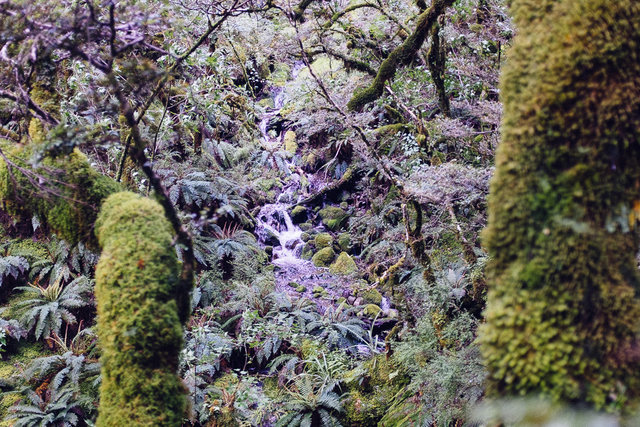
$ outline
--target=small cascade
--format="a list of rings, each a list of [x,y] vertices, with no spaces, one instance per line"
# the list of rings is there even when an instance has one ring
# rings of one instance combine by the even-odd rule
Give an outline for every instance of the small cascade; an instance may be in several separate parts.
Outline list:
[[[287,205],[277,203],[264,205],[259,212],[256,219],[257,221],[256,232],[261,242],[266,244],[275,243],[276,239],[279,245],[274,245],[273,256],[273,263],[277,265],[282,266],[301,263],[306,263],[299,258],[302,247],[302,242],[301,238],[302,230],[298,227],[294,225],[290,216],[287,211]]]

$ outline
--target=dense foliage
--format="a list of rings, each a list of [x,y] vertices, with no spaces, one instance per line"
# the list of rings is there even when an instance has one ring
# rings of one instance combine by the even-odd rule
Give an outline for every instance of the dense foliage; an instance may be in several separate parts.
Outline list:
[[[513,28],[503,0],[314,2],[165,0],[130,1],[10,0],[0,2],[0,417],[2,426],[61,425],[344,426],[461,425],[472,420],[469,410],[485,400],[485,379],[496,394],[540,392],[564,402],[586,402],[613,412],[629,411],[632,393],[616,389],[635,373],[618,344],[635,333],[633,289],[636,221],[635,175],[624,173],[634,161],[637,109],[637,8],[633,2],[511,2],[520,35],[510,50]],[[480,244],[502,108],[498,98],[498,73],[506,61],[503,92],[506,114],[486,240],[491,259]],[[505,411],[525,418],[539,407],[555,403],[522,401],[482,407],[475,415],[491,422],[511,422]],[[487,368],[476,339],[489,289],[490,304],[482,341]],[[591,331],[598,331],[590,348],[578,344]],[[521,363],[529,354],[540,355],[538,363]],[[550,356],[567,351],[566,364]],[[593,132],[608,144],[593,144]],[[550,417],[567,413],[553,406]],[[592,318],[581,308],[596,307]],[[581,17],[603,17],[588,24]]]

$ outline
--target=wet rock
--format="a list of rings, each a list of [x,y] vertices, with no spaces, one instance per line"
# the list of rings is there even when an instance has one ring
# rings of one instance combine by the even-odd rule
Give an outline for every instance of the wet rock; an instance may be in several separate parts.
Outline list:
[[[317,248],[320,249],[327,247],[331,247],[333,244],[333,240],[332,236],[328,233],[319,233],[319,234],[315,236],[314,241]]]
[[[307,242],[309,241],[311,237],[309,233],[305,232],[303,232],[300,237],[301,240],[306,243]]]
[[[321,249],[313,256],[311,260],[316,267],[326,267],[332,262],[335,257],[335,251],[330,247],[326,247]]]
[[[314,249],[315,247],[312,241],[309,241],[309,242],[305,244],[302,250],[301,257],[304,260],[308,260],[312,259],[314,253]]]
[[[272,231],[267,228],[263,228],[257,232],[258,235],[261,241],[268,246],[276,247],[274,246],[280,246],[279,236]]]
[[[295,206],[291,211],[290,215],[292,220],[294,224],[305,223],[303,222],[307,220],[308,216],[307,212],[307,208],[299,205],[300,206]]]
[[[355,262],[352,257],[345,252],[341,252],[336,260],[330,267],[330,273],[338,275],[348,275],[357,272],[357,266]]]
[[[330,206],[320,210],[319,214],[322,220],[322,223],[330,230],[334,231],[340,229],[343,223],[348,217],[347,213],[342,208]]]

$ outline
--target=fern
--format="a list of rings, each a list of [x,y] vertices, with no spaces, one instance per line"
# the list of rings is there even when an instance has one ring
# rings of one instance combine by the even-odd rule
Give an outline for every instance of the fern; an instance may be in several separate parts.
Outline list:
[[[276,422],[276,427],[301,427],[315,425],[319,425],[323,427],[333,426],[337,427],[341,426],[336,414],[342,412],[343,408],[340,396],[325,385],[318,385],[313,376],[303,374],[298,376],[283,390],[287,400],[284,406],[286,414]]]
[[[15,280],[22,274],[29,270],[29,265],[28,261],[24,258],[19,256],[7,256],[5,257],[0,257],[0,286],[2,286],[4,279],[10,276]]]
[[[51,394],[48,399],[42,397],[35,392],[30,391],[27,396],[29,403],[20,404],[12,408],[12,413],[7,420],[15,420],[12,426],[17,427],[56,426],[75,426],[79,425],[81,420],[76,412],[77,408],[73,401],[73,392],[70,390],[62,390],[62,391]]]
[[[59,281],[45,288],[34,285],[15,288],[32,297],[17,303],[15,312],[23,326],[28,330],[34,329],[35,338],[39,339],[43,337],[48,338],[55,334],[59,335],[63,322],[70,324],[76,323],[76,316],[70,311],[90,304],[87,294],[91,291],[91,281],[84,276],[79,276],[63,288]]]

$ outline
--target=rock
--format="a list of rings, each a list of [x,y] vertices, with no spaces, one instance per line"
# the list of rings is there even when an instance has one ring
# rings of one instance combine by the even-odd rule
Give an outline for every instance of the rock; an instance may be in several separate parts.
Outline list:
[[[336,302],[338,303],[336,304],[341,304],[346,302],[346,298],[342,297],[341,297],[339,298],[338,298]]]
[[[361,297],[357,297],[359,298],[356,298],[353,304],[355,306],[361,306],[363,303],[363,299]]]
[[[344,209],[344,210],[348,209],[348,203],[345,201],[344,201],[340,203],[340,208]]]
[[[288,286],[294,288],[296,288],[300,285],[297,282],[291,281],[292,282],[288,282]]]
[[[274,247],[276,246],[280,246],[280,241],[278,236],[272,231],[266,228],[264,228],[258,232],[261,241],[262,240],[265,244],[265,245]]]
[[[325,289],[318,285],[317,285],[313,288],[312,292],[315,297],[322,297],[327,295],[327,291]]]
[[[380,305],[382,301],[382,296],[380,292],[378,290],[374,289],[368,289],[358,292],[358,296],[362,298],[364,302],[372,304]]]
[[[267,245],[269,246],[265,246],[264,250],[265,252],[268,256],[270,259],[273,255],[273,246]]]
[[[351,296],[351,291],[347,289],[344,289],[342,292],[342,296],[346,298],[350,296]]]
[[[329,269],[332,274],[343,275],[348,275],[357,272],[357,266],[355,262],[352,257],[345,252],[341,252],[335,262],[331,265]]]
[[[300,229],[304,231],[308,231],[312,229],[313,227],[314,226],[310,223],[306,222],[307,223],[302,223],[298,225]]]
[[[307,289],[304,285],[300,285],[296,287],[296,291],[300,293],[302,293],[306,291]]]
[[[350,297],[347,297],[347,302],[352,305],[354,305],[355,301],[356,301],[356,297],[352,296],[348,296]]]
[[[298,145],[296,140],[297,138],[295,131],[287,130],[284,136],[284,149],[290,154],[295,154],[298,148]]]
[[[295,248],[300,242],[299,240],[290,240],[285,243],[285,247],[290,250]]]
[[[331,247],[333,244],[333,240],[332,236],[328,233],[318,233],[320,234],[316,235],[314,241],[317,248],[320,249],[327,247]]]
[[[349,252],[351,248],[351,237],[349,233],[340,233],[337,239],[337,242],[341,250],[345,252],[350,253]]]
[[[314,256],[313,254],[312,260],[313,264],[317,267],[326,267],[332,262],[335,257],[335,253],[331,247],[327,247],[320,249]]]
[[[314,251],[314,247],[313,241],[309,241],[309,242],[305,244],[302,250],[301,254],[301,258],[305,260],[309,260],[312,259]]]
[[[320,210],[319,213],[323,223],[327,228],[333,231],[338,230],[346,219],[348,215],[344,210],[338,207],[329,206]]]
[[[291,218],[293,223],[296,224],[302,223],[307,220],[308,215],[307,214],[307,208],[303,206],[298,205],[293,208],[290,213]]]
[[[363,314],[368,317],[374,318],[379,314],[383,311],[382,310],[378,305],[374,304],[367,304],[363,310]]]
[[[306,243],[307,242],[309,241],[311,237],[309,233],[305,232],[303,232],[300,237],[301,240]]]

